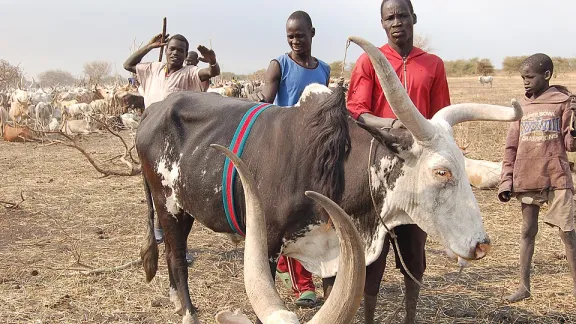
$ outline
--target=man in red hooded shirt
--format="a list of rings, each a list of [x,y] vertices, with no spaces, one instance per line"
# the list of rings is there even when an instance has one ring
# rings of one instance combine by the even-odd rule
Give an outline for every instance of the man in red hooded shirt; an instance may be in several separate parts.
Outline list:
[[[396,72],[401,82],[407,90],[409,96],[424,117],[429,119],[442,108],[450,105],[449,90],[443,61],[438,57],[413,46],[413,26],[417,20],[410,0],[383,0],[381,6],[381,22],[388,38],[388,43],[380,48]],[[367,55],[363,54],[358,60],[352,73],[348,94],[347,106],[353,118],[375,127],[384,128],[403,127],[398,121],[385,97],[372,65]],[[406,312],[405,323],[414,323],[416,318],[416,306],[419,294],[420,286],[410,278],[398,259],[398,252],[400,252],[410,272],[416,279],[421,280],[426,266],[424,246],[428,235],[416,225],[403,225],[395,228],[400,251],[396,251],[396,267],[401,269],[406,287],[405,304]],[[390,245],[390,236],[387,234],[382,252],[378,259],[367,268],[367,278],[382,278]],[[379,286],[365,288],[365,323],[373,323],[375,307]]]

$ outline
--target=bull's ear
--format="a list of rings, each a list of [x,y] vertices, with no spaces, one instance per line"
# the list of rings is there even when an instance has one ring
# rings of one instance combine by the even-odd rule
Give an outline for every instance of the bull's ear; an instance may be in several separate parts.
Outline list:
[[[366,124],[357,120],[353,119],[359,127],[363,128],[367,131],[377,140],[383,145],[389,148],[393,153],[398,154],[401,149],[400,141],[398,137],[392,134],[387,130],[380,129]]]

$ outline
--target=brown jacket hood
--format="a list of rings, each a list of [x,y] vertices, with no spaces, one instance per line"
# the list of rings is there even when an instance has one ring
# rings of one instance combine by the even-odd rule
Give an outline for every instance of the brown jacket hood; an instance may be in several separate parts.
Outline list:
[[[523,99],[526,104],[561,104],[566,102],[570,98],[571,94],[567,88],[563,86],[553,85],[536,99],[533,99],[533,97],[526,94]]]

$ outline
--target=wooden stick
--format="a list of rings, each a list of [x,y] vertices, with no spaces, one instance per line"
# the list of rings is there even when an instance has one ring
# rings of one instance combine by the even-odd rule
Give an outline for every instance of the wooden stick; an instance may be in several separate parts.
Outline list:
[[[161,43],[163,43],[165,39],[166,33],[167,22],[167,18],[165,16],[163,19],[162,36]],[[160,49],[159,58],[159,62],[162,62],[164,49],[164,46],[161,46]]]

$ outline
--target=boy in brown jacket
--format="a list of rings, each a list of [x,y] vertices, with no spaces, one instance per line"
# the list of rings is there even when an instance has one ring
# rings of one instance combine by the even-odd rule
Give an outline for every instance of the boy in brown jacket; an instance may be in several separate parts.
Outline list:
[[[554,69],[552,61],[546,54],[536,54],[527,58],[520,67],[520,73],[524,82],[526,95],[521,103],[524,114],[522,119],[511,124],[507,137],[498,198],[505,203],[515,196],[521,203],[523,221],[520,251],[520,284],[517,292],[505,298],[510,302],[516,302],[530,297],[530,269],[538,226],[538,216],[540,208],[546,202],[549,206],[549,211],[544,217],[544,222],[559,229],[559,234],[565,246],[566,254],[574,286],[573,294],[576,295],[576,235],[574,221],[573,184],[566,151],[574,151],[574,139],[570,132],[571,122],[571,95],[565,87],[548,85]]]

